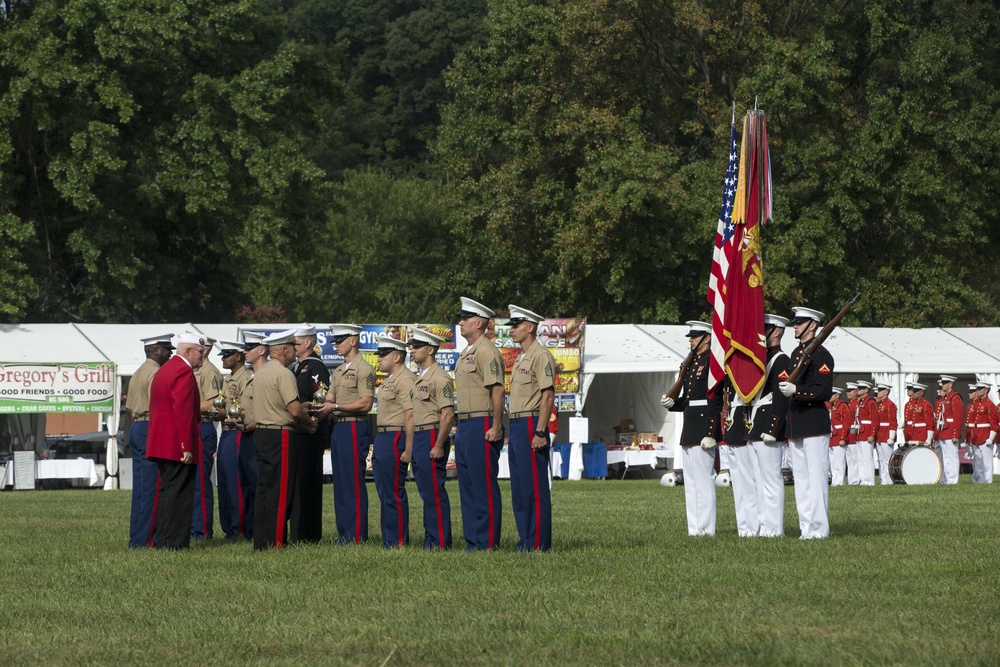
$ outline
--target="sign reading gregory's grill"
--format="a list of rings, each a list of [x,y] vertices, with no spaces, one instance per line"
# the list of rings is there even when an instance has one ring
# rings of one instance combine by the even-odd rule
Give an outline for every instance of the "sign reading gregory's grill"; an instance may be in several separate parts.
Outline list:
[[[44,363],[12,363],[0,362],[0,413],[41,412],[112,412],[114,406],[115,368],[112,362],[95,362],[52,364]]]

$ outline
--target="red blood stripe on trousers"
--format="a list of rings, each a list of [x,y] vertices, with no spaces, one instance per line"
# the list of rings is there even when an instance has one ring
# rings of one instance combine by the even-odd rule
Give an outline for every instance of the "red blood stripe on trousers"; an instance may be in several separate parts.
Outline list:
[[[540,548],[541,516],[540,490],[538,474],[537,462],[534,449],[530,446],[534,435],[534,430],[532,418],[528,417],[529,444],[529,453],[532,469],[534,488],[534,502],[536,518],[535,531],[535,543],[534,547],[536,550]]]
[[[484,420],[484,433],[483,440],[485,453],[486,475],[486,485],[488,501],[489,517],[489,531],[488,546],[491,550],[494,546],[494,507],[492,491],[492,475],[491,468],[492,464],[491,459],[490,443],[486,438],[486,433],[489,428],[489,419],[487,416]]]
[[[361,517],[360,496],[359,473],[358,450],[357,421],[351,421],[353,452],[353,459],[354,475],[353,484],[355,493],[356,526],[355,539],[356,543],[361,543],[361,533],[360,529]]]
[[[402,546],[404,541],[403,528],[403,517],[401,505],[401,499],[398,491],[399,487],[399,476],[401,465],[398,443],[403,431],[398,431],[393,439],[394,465],[393,494],[396,502],[397,516],[398,544]]]
[[[443,542],[444,536],[442,510],[439,491],[436,461],[431,459],[430,464],[432,476],[433,488],[438,529],[439,541],[439,547],[443,549],[445,546]],[[431,449],[436,445],[437,430],[432,428],[430,432]]]
[[[285,524],[285,511],[289,470],[288,460],[289,450],[289,441],[288,443],[289,431],[286,429],[281,429],[281,466],[279,492],[279,499],[277,513],[277,521],[275,537],[276,543],[276,548],[280,549],[283,543],[283,536]]]

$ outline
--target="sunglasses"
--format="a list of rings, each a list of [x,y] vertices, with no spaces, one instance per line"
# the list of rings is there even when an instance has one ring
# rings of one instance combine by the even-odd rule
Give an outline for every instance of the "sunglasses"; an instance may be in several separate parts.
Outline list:
[[[402,352],[394,348],[381,348],[377,350],[377,356],[381,358],[390,354],[394,352]]]
[[[419,349],[430,345],[429,343],[422,341],[415,341],[409,344],[412,349]]]
[[[341,335],[339,336],[333,337],[332,340],[335,345],[339,345],[340,344],[352,336],[348,335]]]
[[[222,352],[220,356],[224,359],[239,353],[235,350],[230,350],[232,351],[228,351]]]

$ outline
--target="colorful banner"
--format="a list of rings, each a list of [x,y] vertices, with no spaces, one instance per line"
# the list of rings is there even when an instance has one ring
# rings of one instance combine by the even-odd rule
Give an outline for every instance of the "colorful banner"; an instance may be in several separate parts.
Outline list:
[[[99,412],[110,413],[115,409],[114,396],[116,382],[115,365],[111,362],[89,362],[58,364],[36,363],[12,363],[0,362],[0,413],[80,412],[91,413]]]
[[[554,318],[545,320],[539,325],[537,340],[551,352],[556,362],[556,385],[555,390],[557,394],[574,394],[579,391],[586,322],[585,318]],[[522,350],[518,344],[514,342],[510,335],[510,329],[505,319],[493,319],[487,333],[500,350],[504,360],[505,378],[505,389],[509,392],[511,371]],[[570,402],[565,400],[556,401],[557,409],[561,412],[575,412],[575,402],[570,408]]]

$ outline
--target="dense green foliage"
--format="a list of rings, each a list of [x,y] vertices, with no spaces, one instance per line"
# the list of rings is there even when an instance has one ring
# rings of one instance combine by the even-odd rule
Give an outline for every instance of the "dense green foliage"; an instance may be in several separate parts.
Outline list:
[[[1000,648],[995,487],[969,484],[967,474],[958,486],[837,487],[830,492],[831,539],[800,542],[792,492],[786,489],[785,539],[738,539],[731,488],[718,488],[718,536],[687,538],[683,488],[662,489],[655,480],[556,482],[553,492],[553,551],[546,554],[517,553],[508,482],[500,484],[505,511],[500,552],[422,551],[421,501],[410,483],[411,547],[400,550],[380,549],[376,501],[371,505],[371,541],[358,547],[337,547],[330,485],[325,486],[323,543],[257,554],[246,544],[215,539],[175,553],[126,549],[130,495],[123,491],[0,492],[0,544],[6,564],[0,642],[5,665],[209,664],[482,665],[994,665]],[[450,480],[453,529],[461,541],[458,487]]]
[[[514,300],[551,316],[584,314],[596,322],[675,322],[702,316],[733,102],[739,119],[755,100],[767,113],[774,183],[775,219],[763,232],[766,301],[778,313],[803,302],[831,312],[857,290],[866,294],[844,323],[869,326],[1000,325],[1000,269],[991,252],[1000,240],[998,155],[1000,147],[1000,9],[992,0],[877,0],[840,3],[702,0],[474,0],[290,0],[278,4],[247,0],[63,0],[12,0],[0,16],[0,318],[10,321],[233,320],[242,308],[282,308],[291,319],[427,320],[444,318],[461,292],[500,306]]]

